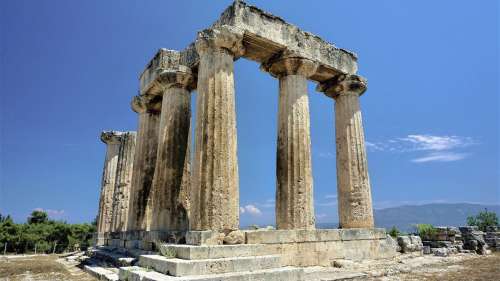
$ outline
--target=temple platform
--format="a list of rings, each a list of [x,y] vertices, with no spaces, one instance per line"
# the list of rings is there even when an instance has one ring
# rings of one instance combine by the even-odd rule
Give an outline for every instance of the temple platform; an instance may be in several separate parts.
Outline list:
[[[320,276],[313,268],[321,267],[321,276],[327,275],[329,267],[333,275],[335,263],[346,261],[359,261],[383,259],[391,259],[397,255],[396,249],[397,243],[385,233],[385,229],[326,229],[304,230],[241,230],[245,243],[232,245],[223,244],[224,234],[212,231],[190,231],[183,234],[178,231],[176,237],[187,244],[165,243],[156,240],[153,251],[146,252],[142,249],[125,249],[126,241],[117,242],[104,248],[100,251],[119,251],[136,254],[133,262],[123,263],[123,256],[117,255],[107,255],[106,258],[120,257],[119,268],[119,274],[120,280],[298,280],[315,280],[315,276]],[[143,232],[142,237],[158,237],[156,232],[154,236]],[[145,243],[138,243],[135,245],[145,245]],[[107,242],[112,242],[117,239],[111,239]]]

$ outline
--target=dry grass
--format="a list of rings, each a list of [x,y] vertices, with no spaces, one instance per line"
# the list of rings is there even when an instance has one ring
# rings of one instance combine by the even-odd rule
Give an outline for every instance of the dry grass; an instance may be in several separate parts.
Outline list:
[[[496,252],[489,256],[480,256],[476,258],[449,264],[430,266],[420,272],[407,274],[400,276],[401,280],[408,281],[420,280],[427,281],[500,281],[500,252]]]
[[[71,273],[65,266],[56,261],[58,255],[47,255],[45,256],[41,256],[11,259],[7,260],[0,258],[0,281],[23,281],[27,280],[34,281],[65,281],[69,280],[80,281],[95,281],[95,279],[81,270],[73,269]]]

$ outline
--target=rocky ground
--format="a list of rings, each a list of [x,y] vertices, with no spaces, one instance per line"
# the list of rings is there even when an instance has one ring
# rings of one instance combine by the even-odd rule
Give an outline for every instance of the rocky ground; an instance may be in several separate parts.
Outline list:
[[[394,281],[398,280],[405,281],[414,281],[418,280],[433,281],[471,281],[475,280],[480,281],[500,281],[500,252],[494,252],[493,254],[485,256],[473,255],[458,255],[445,258],[438,258],[435,263],[422,266],[412,269],[411,272],[399,274],[391,276],[373,279],[375,280]]]
[[[69,281],[95,281],[96,279],[76,267],[58,262],[58,255],[34,255],[32,256],[12,256],[4,257],[0,256],[0,281]]]
[[[367,274],[361,280],[394,281],[413,281],[417,280],[440,281],[469,281],[473,280],[490,281],[500,281],[500,251],[491,255],[483,256],[472,254],[460,254],[447,257],[439,257],[428,255],[421,257],[415,257],[403,256],[390,262],[386,261],[358,263],[339,263],[337,269],[339,273],[354,272]],[[57,281],[61,280],[88,281],[97,280],[76,267],[60,262],[57,255],[40,255],[38,256],[10,257],[0,257],[0,281]]]

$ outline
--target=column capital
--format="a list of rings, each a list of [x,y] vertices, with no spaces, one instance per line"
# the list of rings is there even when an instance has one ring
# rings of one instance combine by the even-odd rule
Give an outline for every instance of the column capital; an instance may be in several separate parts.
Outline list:
[[[262,63],[261,70],[268,72],[274,77],[280,77],[290,75],[300,75],[304,76],[308,78],[314,75],[317,71],[319,67],[319,63],[313,61],[309,59],[301,57],[297,55],[293,54],[280,54],[280,55],[273,57],[266,62]]]
[[[185,66],[179,65],[178,69],[171,69],[163,72],[160,75],[157,82],[163,89],[174,88],[180,88],[188,90],[190,92],[196,88],[196,80],[190,68]]]
[[[202,53],[207,51],[211,49],[219,49],[224,50],[229,52],[236,58],[241,57],[245,52],[245,48],[243,45],[243,31],[233,27],[223,25],[219,27],[206,29],[198,33],[197,38],[195,44],[196,49],[198,53]]]
[[[120,143],[121,137],[124,133],[123,132],[115,131],[102,131],[101,134],[100,138],[102,142],[109,145],[110,144],[116,144]]]
[[[147,65],[145,69],[141,74],[139,79],[140,85],[139,95],[152,95],[150,96],[159,95],[163,95],[164,90],[170,87],[177,87],[184,88],[190,91],[196,88],[196,82],[195,75],[192,74],[192,69],[182,63],[181,52],[174,50],[160,49],[153,58]]]
[[[367,89],[367,80],[363,77],[358,75],[350,74],[340,74],[322,83],[318,84],[316,90],[323,93],[327,96],[334,98],[334,99],[341,95],[354,95],[361,96]]]
[[[131,106],[132,110],[139,114],[147,112],[152,113],[160,113],[161,111],[162,96],[138,95],[140,96],[134,96],[131,102]]]

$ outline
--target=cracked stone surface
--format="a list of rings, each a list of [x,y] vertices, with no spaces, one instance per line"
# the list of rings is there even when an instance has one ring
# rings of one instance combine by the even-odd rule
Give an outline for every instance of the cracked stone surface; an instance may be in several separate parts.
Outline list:
[[[156,163],[161,105],[161,96],[135,96],[132,102],[132,107],[134,111],[138,113],[138,130],[136,148],[136,157],[134,158],[132,179],[130,204],[127,227],[127,231],[140,230],[147,230],[151,215],[151,189]]]
[[[356,75],[340,75],[323,84],[319,85],[318,90],[325,92],[326,96],[332,96],[335,100],[335,125],[337,160],[337,184],[339,208],[339,225],[343,228],[373,228],[374,224],[370,182],[368,172],[364,132],[359,101],[359,96],[365,92],[366,88],[366,80]]]
[[[105,233],[110,231],[111,227],[113,207],[113,202],[116,176],[119,152],[122,132],[114,131],[104,131],[101,135],[101,141],[106,144],[106,153],[102,177],[101,190],[98,215],[97,224],[97,233]]]
[[[117,232],[126,231],[126,227],[128,218],[128,212],[130,193],[131,182],[133,167],[133,162],[135,153],[136,137],[136,132],[126,132],[121,135],[117,164],[116,179],[114,191],[112,220],[111,225],[111,232]]]

